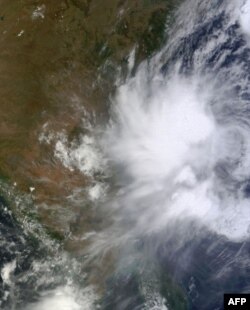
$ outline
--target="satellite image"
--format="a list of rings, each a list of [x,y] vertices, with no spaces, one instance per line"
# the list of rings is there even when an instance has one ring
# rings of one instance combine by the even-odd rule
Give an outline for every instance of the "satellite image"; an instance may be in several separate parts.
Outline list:
[[[250,0],[0,0],[0,309],[7,310],[250,310],[250,257]]]

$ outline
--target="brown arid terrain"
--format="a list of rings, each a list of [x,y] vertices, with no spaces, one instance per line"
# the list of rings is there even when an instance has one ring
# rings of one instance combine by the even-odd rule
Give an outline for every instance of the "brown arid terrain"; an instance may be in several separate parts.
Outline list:
[[[141,61],[151,56],[163,42],[166,18],[173,6],[172,1],[160,0],[64,0],[60,1],[44,0],[0,0],[0,99],[0,171],[2,182],[13,187],[16,195],[23,192],[31,195],[37,210],[37,217],[53,236],[65,240],[65,246],[68,250],[77,251],[81,246],[77,237],[83,230],[88,231],[91,225],[102,225],[101,220],[87,202],[84,207],[84,194],[82,190],[91,184],[91,179],[77,168],[68,169],[54,154],[56,138],[61,132],[68,137],[67,144],[77,140],[86,129],[84,122],[86,114],[92,115],[90,122],[99,124],[105,122],[108,116],[109,95],[114,91],[114,80],[118,74],[126,77],[129,53],[135,48],[135,67]],[[75,234],[75,238],[63,239],[70,234]],[[78,199],[70,199],[77,191]],[[54,138],[48,137],[53,132]],[[44,140],[41,135],[45,135]]]

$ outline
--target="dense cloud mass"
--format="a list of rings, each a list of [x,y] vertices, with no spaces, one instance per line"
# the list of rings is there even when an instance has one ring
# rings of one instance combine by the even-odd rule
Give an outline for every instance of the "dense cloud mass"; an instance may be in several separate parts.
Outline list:
[[[242,56],[250,51],[245,38],[246,24],[248,17],[248,3],[226,4],[201,2],[191,5],[189,0],[181,8],[176,22],[177,26],[173,32],[174,46],[166,47],[160,56],[168,60],[163,72],[156,72],[154,58],[149,65],[142,64],[136,75],[119,88],[113,104],[113,116],[104,138],[104,144],[111,163],[119,173],[118,182],[121,188],[112,207],[120,214],[113,225],[117,227],[119,241],[151,234],[171,226],[172,232],[181,229],[181,223],[195,221],[198,229],[188,233],[184,231],[182,236],[191,238],[199,231],[198,227],[204,227],[214,233],[224,236],[230,240],[239,241],[245,240],[249,238],[248,197],[246,190],[249,176],[248,171],[250,162],[248,154],[250,146],[248,120],[246,109],[248,88],[246,67],[249,61]],[[206,15],[194,15],[201,9],[206,9]],[[181,14],[183,9],[187,12],[186,17]],[[155,59],[160,60],[158,54]],[[232,49],[227,48],[228,43]]]

